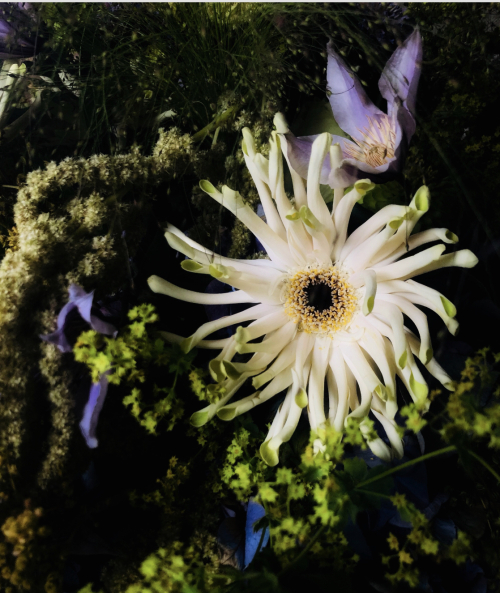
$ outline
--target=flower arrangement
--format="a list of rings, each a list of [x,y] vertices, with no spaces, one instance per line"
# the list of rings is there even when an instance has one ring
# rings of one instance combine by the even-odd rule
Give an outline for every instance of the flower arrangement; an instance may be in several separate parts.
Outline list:
[[[499,435],[497,241],[498,97],[499,14],[497,5],[409,4],[49,3],[0,6],[0,504],[0,589],[10,593],[263,592],[292,593],[304,587],[350,591],[482,591],[498,589]]]

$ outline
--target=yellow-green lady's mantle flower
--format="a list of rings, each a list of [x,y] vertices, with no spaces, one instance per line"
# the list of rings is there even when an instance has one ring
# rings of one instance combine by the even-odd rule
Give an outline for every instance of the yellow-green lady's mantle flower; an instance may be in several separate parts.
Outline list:
[[[211,376],[225,387],[224,397],[193,415],[192,423],[199,427],[215,416],[228,421],[266,401],[283,390],[288,390],[260,452],[268,464],[277,465],[279,446],[290,439],[305,408],[312,429],[319,434],[328,423],[340,432],[350,417],[357,420],[372,451],[385,460],[404,454],[394,418],[397,410],[395,376],[399,376],[414,400],[426,400],[428,389],[416,359],[448,389],[451,379],[434,359],[426,315],[416,304],[439,314],[452,334],[457,330],[454,304],[436,291],[411,279],[419,274],[447,266],[473,267],[478,260],[468,249],[443,255],[447,244],[457,243],[457,237],[445,228],[433,229],[409,236],[420,217],[429,209],[429,193],[425,186],[418,190],[409,207],[392,204],[382,209],[348,236],[347,227],[354,204],[373,186],[369,180],[358,180],[350,192],[337,191],[331,212],[320,194],[320,172],[326,155],[336,158],[329,133],[321,134],[313,143],[306,184],[296,172],[291,170],[294,192],[293,202],[285,195],[281,143],[276,131],[271,138],[269,160],[256,153],[252,134],[245,128],[243,148],[246,163],[258,190],[267,222],[261,219],[244,201],[238,193],[225,186],[219,191],[205,180],[199,184],[205,192],[236,215],[264,245],[270,260],[238,260],[219,256],[190,239],[170,224],[165,235],[171,247],[191,258],[182,263],[184,269],[197,273],[209,274],[237,290],[222,294],[203,294],[185,290],[153,275],[149,280],[151,290],[192,303],[207,304],[253,303],[248,310],[206,323],[187,339],[167,333],[169,339],[180,342],[185,351],[198,347],[222,350],[209,364]],[[384,428],[392,447],[372,435],[365,420],[371,411]],[[256,392],[237,401],[230,402],[238,390],[250,376]],[[221,340],[207,339],[214,331],[233,325],[239,325],[233,337]],[[419,337],[404,326],[404,314],[415,323]],[[246,363],[232,362],[236,353],[252,355]],[[407,252],[435,241],[440,242],[405,258]]]

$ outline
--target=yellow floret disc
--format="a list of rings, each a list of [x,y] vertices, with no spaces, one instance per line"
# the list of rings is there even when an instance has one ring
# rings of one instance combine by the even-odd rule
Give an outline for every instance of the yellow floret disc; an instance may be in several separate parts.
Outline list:
[[[321,267],[310,266],[293,274],[286,283],[285,292],[285,311],[299,326],[299,331],[317,334],[333,334],[339,330],[347,328],[357,308],[358,301],[356,291],[347,281],[347,275],[340,269],[335,266]]]

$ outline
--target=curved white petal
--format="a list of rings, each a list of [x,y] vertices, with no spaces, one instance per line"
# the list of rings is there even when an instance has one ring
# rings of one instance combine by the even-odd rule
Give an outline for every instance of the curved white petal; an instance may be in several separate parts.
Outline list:
[[[259,240],[264,246],[271,259],[281,266],[295,266],[294,261],[289,251],[286,241],[280,237],[244,202],[239,194],[226,186],[222,187],[222,193],[216,190],[214,186],[208,182],[200,182],[201,189],[234,214]]]
[[[404,218],[408,207],[396,205],[387,205],[376,213],[368,220],[360,226],[348,237],[343,246],[339,255],[339,261],[344,261],[351,251],[365,241],[372,235],[379,232],[382,228],[392,220]],[[345,199],[344,197],[340,203]]]
[[[153,292],[169,296],[187,302],[208,305],[215,305],[228,304],[256,302],[256,300],[241,290],[224,293],[200,293],[181,288],[157,276],[151,276],[148,280],[148,285]]]
[[[260,318],[264,314],[270,313],[278,309],[268,305],[260,304],[239,313],[221,318],[204,324],[191,336],[184,340],[181,347],[187,353],[207,336],[225,327],[239,324],[243,322]]]
[[[341,348],[337,346],[333,348],[333,351],[330,360],[330,367],[335,379],[338,396],[338,404],[333,421],[333,425],[336,431],[341,432],[343,429],[345,421],[349,412],[349,407],[350,395],[348,379],[347,378],[346,365]]]
[[[368,180],[361,180],[354,183],[354,188],[341,199],[333,215],[335,227],[337,231],[337,237],[332,252],[332,259],[335,261],[345,261],[342,256],[346,241],[348,225],[352,210],[356,202],[368,191],[375,185]]]
[[[210,340],[202,340],[197,343],[197,347],[207,349],[223,349],[229,342],[232,338],[224,338],[226,339]],[[167,341],[170,343],[181,344],[186,338],[173,333],[164,331],[159,331],[160,335]]]
[[[402,296],[398,296],[393,294],[384,294],[379,297],[382,301],[392,303],[395,305],[401,310],[403,314],[410,318],[416,326],[420,336],[421,345],[419,355],[418,353],[419,358],[424,365],[428,364],[433,356],[433,350],[426,316],[423,312]]]
[[[314,432],[325,424],[326,420],[324,404],[324,386],[331,345],[331,340],[327,338],[315,340],[312,356],[312,363],[309,380],[308,397],[308,410],[311,428]]]
[[[444,243],[453,244],[458,242],[458,237],[446,228],[433,228],[414,235],[396,249],[388,256],[383,259],[372,259],[374,266],[383,266],[395,261],[410,251],[424,244],[436,241],[443,241]],[[384,257],[384,254],[377,254],[377,257]]]
[[[446,247],[441,244],[427,249],[422,252],[386,266],[378,268],[373,268],[376,274],[378,283],[398,279],[404,280],[431,270],[437,267],[443,267],[444,264],[439,265],[440,257]],[[360,286],[363,276],[359,273],[350,278],[353,286]],[[450,262],[449,265],[455,265]],[[431,266],[436,265],[436,267]]]

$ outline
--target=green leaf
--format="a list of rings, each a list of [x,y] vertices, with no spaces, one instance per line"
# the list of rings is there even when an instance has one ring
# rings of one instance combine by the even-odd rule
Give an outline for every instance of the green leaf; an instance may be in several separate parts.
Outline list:
[[[332,110],[329,103],[323,100],[317,100],[308,104],[304,110],[293,122],[293,127],[294,133],[298,136],[320,134],[325,132],[342,137],[346,137],[346,135],[339,126],[334,118]]]
[[[375,187],[366,193],[357,203],[361,204],[369,210],[376,212],[390,204],[405,204],[405,195],[402,186],[396,181],[392,181],[384,184],[375,185]]]
[[[367,466],[364,460],[357,458],[353,458],[349,459],[345,459],[343,463],[344,463],[344,471],[349,475],[350,475],[354,482],[356,484],[364,480],[367,474]]]
[[[389,495],[393,488],[393,480],[389,475],[387,477],[376,480],[368,485],[362,487],[363,491],[370,491],[382,494]],[[373,478],[387,471],[387,466],[381,465],[376,467],[369,470],[368,471],[365,479],[368,480]]]

